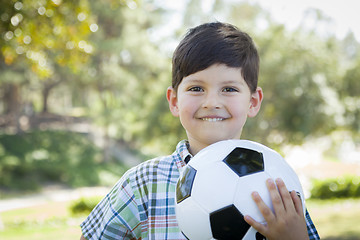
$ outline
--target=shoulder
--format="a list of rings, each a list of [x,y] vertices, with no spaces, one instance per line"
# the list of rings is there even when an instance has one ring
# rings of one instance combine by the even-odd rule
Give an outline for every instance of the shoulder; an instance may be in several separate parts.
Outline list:
[[[178,174],[176,159],[172,154],[167,156],[163,156],[148,160],[136,166],[129,170],[127,174],[130,181],[133,182],[143,181],[149,183],[155,181],[159,181],[163,177],[175,174],[179,175]]]
[[[184,160],[189,154],[187,150],[187,142],[183,140],[179,142],[174,153],[170,155],[157,157],[146,161],[132,168],[128,171],[126,175],[132,180],[136,180],[143,179],[147,181],[152,180],[155,178],[158,180],[162,177],[166,177],[167,178],[174,175],[177,178],[179,175],[179,169],[185,166],[186,164]]]
[[[177,146],[173,154],[170,155],[157,157],[146,161],[135,166],[130,169],[122,176],[113,189],[115,193],[121,191],[122,193],[124,189],[128,196],[134,194],[137,198],[145,194],[146,195],[150,189],[155,189],[157,184],[158,186],[170,184],[176,184],[178,178],[180,174],[179,170],[186,165],[184,159],[188,154],[186,143],[185,141],[181,141]]]

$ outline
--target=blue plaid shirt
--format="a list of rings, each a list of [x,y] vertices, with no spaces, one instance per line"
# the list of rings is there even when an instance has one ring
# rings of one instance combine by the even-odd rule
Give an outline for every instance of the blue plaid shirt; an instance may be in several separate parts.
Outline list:
[[[94,209],[87,218],[81,225],[83,235],[87,239],[125,239],[182,240],[186,239],[181,232],[176,221],[175,210],[175,191],[180,169],[186,165],[185,159],[188,160],[191,155],[188,150],[186,141],[181,141],[177,146],[176,150],[172,155],[156,158],[145,162],[127,171],[123,176],[106,196]],[[309,236],[310,239],[320,239],[316,229],[307,211],[306,212],[306,219]]]

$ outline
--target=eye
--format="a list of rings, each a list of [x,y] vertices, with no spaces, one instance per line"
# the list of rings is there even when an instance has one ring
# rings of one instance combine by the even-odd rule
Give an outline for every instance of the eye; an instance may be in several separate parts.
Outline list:
[[[225,87],[223,90],[223,92],[239,92],[239,90],[233,87]]]
[[[188,92],[189,91],[194,92],[202,92],[203,90],[201,87],[197,86],[189,88]]]

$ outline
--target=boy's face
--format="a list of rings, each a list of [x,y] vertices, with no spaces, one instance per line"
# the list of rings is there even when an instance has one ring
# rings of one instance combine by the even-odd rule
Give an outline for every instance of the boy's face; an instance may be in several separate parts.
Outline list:
[[[185,77],[179,85],[176,93],[173,88],[169,87],[167,93],[167,97],[171,111],[174,116],[179,117],[182,125],[185,129],[187,134],[190,146],[190,152],[194,155],[203,148],[218,141],[230,139],[239,139],[244,125],[248,116],[252,117],[256,115],[260,108],[262,97],[262,89],[258,87],[255,93],[251,93],[246,83],[241,74],[240,68],[232,68],[222,64],[214,64],[208,68]]]

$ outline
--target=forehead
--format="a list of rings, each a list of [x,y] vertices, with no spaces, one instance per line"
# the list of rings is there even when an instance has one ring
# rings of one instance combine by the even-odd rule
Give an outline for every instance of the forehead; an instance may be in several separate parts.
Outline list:
[[[244,81],[241,71],[241,68],[229,67],[223,64],[215,64],[203,70],[194,73],[187,76],[182,79],[182,82],[186,83],[189,82],[207,82],[211,81],[230,82],[236,82],[243,83]]]

